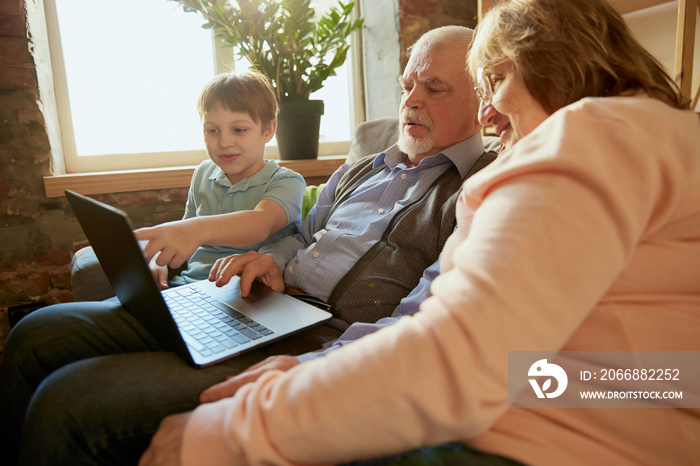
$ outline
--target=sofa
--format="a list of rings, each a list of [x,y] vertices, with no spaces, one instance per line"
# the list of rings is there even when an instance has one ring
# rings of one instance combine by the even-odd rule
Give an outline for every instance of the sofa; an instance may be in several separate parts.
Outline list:
[[[91,247],[87,246],[76,251],[72,259],[71,280],[73,297],[77,301],[100,301],[114,296],[114,292]],[[398,118],[383,118],[359,124],[355,129],[352,142],[347,161],[352,162],[370,154],[379,152],[393,145],[398,139]],[[302,209],[302,217],[311,209],[322,186],[308,186],[304,195]],[[173,275],[178,271],[172,271]]]
[[[100,301],[114,296],[114,292],[97,259],[91,247],[87,246],[77,251],[72,258],[71,280],[73,296],[76,301]],[[355,128],[347,162],[351,163],[367,155],[381,152],[392,145],[398,140],[399,128],[399,120],[395,118],[382,118],[361,123]],[[302,203],[302,219],[315,203],[316,198],[322,187],[322,186],[307,186]],[[499,138],[485,137],[483,142],[488,150],[497,150],[500,144]],[[173,275],[179,271],[172,271]]]

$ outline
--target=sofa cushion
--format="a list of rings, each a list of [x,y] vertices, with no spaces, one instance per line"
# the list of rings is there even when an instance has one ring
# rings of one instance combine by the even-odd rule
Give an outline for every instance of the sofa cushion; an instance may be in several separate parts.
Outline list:
[[[399,120],[396,118],[381,118],[360,123],[356,126],[353,137],[347,160],[348,163],[352,163],[368,155],[379,153],[390,147],[398,141],[399,131]]]
[[[100,301],[114,296],[114,291],[98,261],[92,247],[85,247],[76,251],[72,259],[71,281],[72,289],[72,293],[75,301]]]
[[[398,141],[399,133],[399,119],[395,118],[381,118],[360,123],[356,127],[354,133],[353,138],[347,159],[347,163],[352,163],[368,155],[379,153],[390,147]],[[485,151],[493,151],[498,152],[500,149],[500,138],[492,136],[483,136]]]

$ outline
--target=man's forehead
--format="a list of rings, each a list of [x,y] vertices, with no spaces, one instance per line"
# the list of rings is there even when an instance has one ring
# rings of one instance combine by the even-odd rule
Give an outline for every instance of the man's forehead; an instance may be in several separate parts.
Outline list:
[[[436,60],[432,59],[412,61],[410,60],[399,80],[402,84],[408,82],[429,85],[455,83],[467,78],[468,74],[465,67],[459,67],[455,61],[454,57],[447,58],[441,57],[442,59]]]
[[[449,84],[446,80],[438,76],[421,76],[413,73],[411,74],[405,74],[399,78],[400,83],[404,83],[408,82],[428,85]]]
[[[410,57],[403,74],[403,78],[421,82],[432,79],[435,80],[445,81],[460,77],[461,74],[468,75],[466,68],[466,52],[463,57],[459,50],[453,50],[444,47],[425,51],[418,52]],[[460,67],[460,63],[462,57],[464,62]]]

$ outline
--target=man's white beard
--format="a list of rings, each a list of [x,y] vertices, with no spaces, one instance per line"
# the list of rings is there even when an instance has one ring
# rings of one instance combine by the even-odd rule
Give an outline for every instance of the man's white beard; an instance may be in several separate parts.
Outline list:
[[[415,155],[425,154],[433,149],[433,134],[431,122],[418,110],[411,108],[405,108],[401,113],[401,122],[398,142],[397,145],[400,151],[406,154]],[[425,127],[428,131],[427,136],[420,138],[414,137],[406,133],[406,121],[413,121]]]
[[[428,152],[433,149],[433,139],[431,134],[419,139],[406,134],[402,130],[399,135],[398,146],[399,150],[405,154],[418,155]]]

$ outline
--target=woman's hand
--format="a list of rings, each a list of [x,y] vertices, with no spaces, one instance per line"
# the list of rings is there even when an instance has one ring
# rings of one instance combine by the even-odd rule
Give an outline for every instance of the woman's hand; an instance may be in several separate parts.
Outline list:
[[[272,370],[287,371],[300,364],[298,360],[292,356],[282,355],[278,355],[269,357],[262,361],[250,367],[236,376],[227,377],[226,381],[217,384],[204,391],[200,396],[201,403],[208,403],[217,401],[221,399],[233,396],[240,387],[247,383],[253,382],[266,372]]]
[[[163,419],[158,429],[152,438],[149,446],[141,457],[138,466],[181,466],[181,449],[185,428],[192,412],[188,412],[169,416]]]

